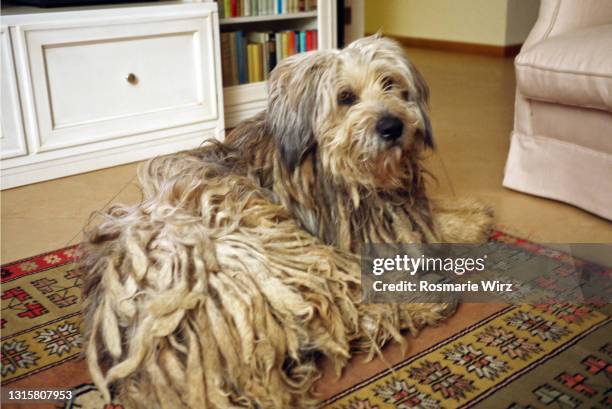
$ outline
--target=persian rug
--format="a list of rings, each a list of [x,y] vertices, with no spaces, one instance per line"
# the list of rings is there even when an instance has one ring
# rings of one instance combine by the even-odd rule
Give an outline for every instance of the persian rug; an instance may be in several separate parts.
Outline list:
[[[420,347],[373,370],[355,359],[340,380],[328,381],[327,373],[321,383],[324,409],[351,409],[416,408],[427,409],[467,407],[520,409],[535,408],[612,408],[612,326],[609,305],[578,305],[559,303],[544,303],[537,305],[523,305],[491,307],[477,304],[463,305],[448,324],[412,341]],[[77,247],[70,247],[2,266],[1,367],[2,389],[70,388],[74,396],[69,402],[38,404],[39,408],[123,409],[121,403],[105,404],[89,378],[82,355],[83,342],[80,319],[80,277],[74,263]],[[561,252],[499,232],[494,232],[490,240],[513,248],[525,257],[549,257],[563,264],[583,263],[591,271],[612,278],[612,271],[604,267],[571,257]],[[2,408],[29,407],[3,402]]]

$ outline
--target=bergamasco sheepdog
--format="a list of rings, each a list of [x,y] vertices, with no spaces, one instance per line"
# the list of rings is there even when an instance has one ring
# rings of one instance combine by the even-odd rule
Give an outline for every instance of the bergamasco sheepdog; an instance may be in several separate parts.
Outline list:
[[[358,40],[341,50],[324,50],[294,55],[280,62],[270,75],[267,110],[233,129],[222,142],[211,141],[198,149],[151,160],[138,169],[144,200],[133,206],[116,205],[99,215],[102,219],[87,230],[83,261],[87,363],[93,380],[107,401],[114,395],[128,408],[150,409],[311,408],[318,404],[312,386],[320,374],[317,363],[321,356],[332,361],[338,374],[355,351],[375,355],[390,339],[405,344],[402,329],[415,334],[421,327],[439,322],[454,312],[454,302],[362,305],[361,301],[359,250],[363,243],[485,242],[493,219],[487,207],[473,200],[431,200],[426,189],[423,156],[434,144],[428,112],[428,87],[399,45],[390,39],[374,36]]]

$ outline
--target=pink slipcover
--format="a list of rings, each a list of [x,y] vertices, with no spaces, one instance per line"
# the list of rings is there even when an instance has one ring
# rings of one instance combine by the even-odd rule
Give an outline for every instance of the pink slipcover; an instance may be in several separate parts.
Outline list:
[[[517,77],[517,91],[515,107],[515,121],[503,184],[509,188],[570,203],[606,218],[612,220],[612,0],[542,0],[539,17],[515,62]]]

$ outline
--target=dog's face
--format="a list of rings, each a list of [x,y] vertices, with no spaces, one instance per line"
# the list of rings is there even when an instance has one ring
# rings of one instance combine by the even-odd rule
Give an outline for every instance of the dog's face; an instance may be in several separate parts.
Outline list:
[[[320,51],[296,55],[282,61],[271,75],[266,123],[269,131],[275,136],[284,166],[291,172],[300,165],[307,154],[315,152],[328,176],[345,183],[359,184],[376,189],[386,189],[400,187],[405,183],[410,171],[407,161],[418,156],[423,147],[433,145],[430,124],[427,114],[428,90],[424,80],[408,60],[400,46],[392,40],[373,36],[355,41],[343,50]]]

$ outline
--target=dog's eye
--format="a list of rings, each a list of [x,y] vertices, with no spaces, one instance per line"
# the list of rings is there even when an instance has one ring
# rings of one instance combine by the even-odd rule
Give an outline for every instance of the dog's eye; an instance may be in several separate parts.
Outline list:
[[[354,92],[350,91],[342,91],[338,96],[338,103],[342,105],[353,105],[357,100],[357,96]]]
[[[382,81],[383,90],[386,91],[388,91],[392,89],[396,84],[392,77],[384,77]]]
[[[405,101],[409,101],[410,99],[410,95],[408,91],[403,91],[402,93],[402,97]]]

